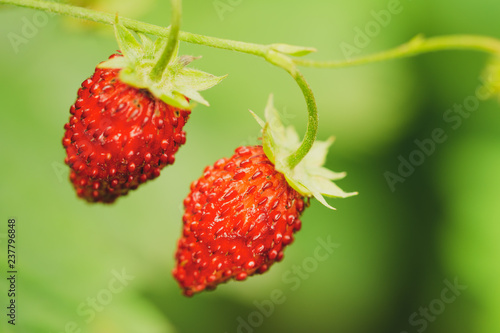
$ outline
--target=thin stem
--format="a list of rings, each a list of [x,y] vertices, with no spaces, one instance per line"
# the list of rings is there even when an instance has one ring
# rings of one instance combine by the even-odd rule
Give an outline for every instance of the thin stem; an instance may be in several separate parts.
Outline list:
[[[302,142],[299,148],[292,154],[288,158],[288,166],[292,169],[299,164],[301,160],[305,157],[310,150],[316,138],[318,127],[318,116],[317,107],[314,95],[312,90],[302,74],[297,70],[294,77],[302,92],[306,101],[308,112],[308,119],[306,133]]]
[[[500,54],[500,40],[490,37],[475,35],[452,35],[448,36],[433,37],[426,39],[420,35],[406,43],[392,49],[366,56],[344,61],[318,61],[303,59],[293,59],[294,63],[299,66],[319,68],[339,68],[359,65],[400,58],[407,57],[429,52],[433,52],[443,50],[471,50],[484,52],[492,54]]]
[[[162,77],[163,73],[171,60],[174,54],[178,44],[180,27],[182,14],[182,5],[181,0],[171,0],[172,10],[172,16],[169,35],[167,44],[159,60],[156,64],[151,73],[151,77],[154,81],[159,79]]]
[[[9,4],[64,15],[105,24],[113,25],[115,21],[115,15],[80,7],[53,2],[34,0],[0,0],[0,4]],[[179,40],[190,43],[228,50],[251,54],[264,57],[268,47],[264,45],[211,37],[182,31],[179,31]],[[134,31],[166,38],[169,37],[170,28],[163,27],[123,17],[119,17],[119,22],[125,27]]]
[[[426,39],[419,37],[415,38],[409,42],[390,50],[351,60],[341,61],[318,61],[303,59],[293,59],[296,65],[308,67],[323,68],[339,68],[410,56],[433,51],[455,49],[467,49],[498,54],[500,53],[500,40],[490,37],[475,35],[453,35],[449,36],[434,37]],[[0,0],[0,3],[41,10],[105,24],[113,25],[115,20],[114,15],[85,8],[53,2],[34,0]],[[245,53],[264,57],[270,46],[265,45],[224,39],[179,31],[179,39],[186,42]],[[129,29],[140,32],[168,38],[170,29],[119,16],[119,22]]]

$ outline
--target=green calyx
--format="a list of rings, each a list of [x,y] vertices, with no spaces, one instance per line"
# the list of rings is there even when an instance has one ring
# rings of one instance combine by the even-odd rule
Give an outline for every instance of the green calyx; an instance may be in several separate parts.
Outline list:
[[[298,165],[292,168],[288,165],[288,158],[300,145],[299,137],[295,129],[291,126],[285,127],[281,121],[280,116],[273,103],[273,96],[270,95],[265,111],[265,122],[254,113],[250,111],[263,129],[262,134],[263,148],[266,155],[275,166],[276,170],[284,175],[289,185],[302,195],[308,197],[314,197],[325,206],[331,209],[335,209],[327,203],[324,197],[344,198],[358,194],[357,192],[345,192],[336,185],[333,181],[342,179],[347,175],[343,172],[337,173],[323,167],[329,147],[333,144],[334,139],[330,138],[326,141],[315,141],[311,149],[305,157]]]
[[[187,67],[192,61],[199,58],[191,56],[177,56],[178,50],[178,44],[164,71],[158,77],[154,77],[153,70],[160,59],[168,40],[160,37],[153,41],[144,34],[138,33],[141,43],[137,40],[129,30],[119,23],[115,23],[114,28],[117,41],[123,56],[112,58],[102,63],[97,67],[106,68],[121,68],[119,78],[123,82],[135,87],[149,90],[153,95],[168,104],[179,108],[188,109],[192,107],[187,99],[208,106],[209,104],[198,92],[211,88],[227,76],[218,77],[208,73]]]

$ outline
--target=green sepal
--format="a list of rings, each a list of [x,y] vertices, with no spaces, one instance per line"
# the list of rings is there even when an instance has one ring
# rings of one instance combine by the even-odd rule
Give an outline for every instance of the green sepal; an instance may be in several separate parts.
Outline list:
[[[301,57],[317,51],[315,48],[298,46],[286,44],[276,43],[277,44],[272,44],[270,45],[271,49],[272,49],[280,53],[288,55],[297,57]]]
[[[142,58],[141,56],[143,52],[143,48],[130,31],[125,27],[118,23],[114,23],[115,34],[119,47],[122,53],[131,63],[138,62]]]
[[[159,79],[152,79],[151,74],[153,69],[160,58],[167,43],[167,38],[157,38],[154,42],[146,35],[138,33],[140,43],[129,30],[119,23],[115,23],[114,28],[117,41],[123,57],[115,57],[102,63],[97,67],[104,68],[121,68],[119,76],[120,80],[134,87],[148,90],[156,97],[170,105],[185,109],[191,109],[190,100],[207,106],[210,104],[198,93],[216,85],[227,76],[220,77],[195,69],[185,67],[200,57],[186,56],[177,57],[179,44],[169,63]]]
[[[291,126],[285,127],[281,121],[280,116],[273,103],[273,98],[272,94],[269,98],[265,111],[265,122],[252,112],[257,121],[263,129],[262,138],[264,151],[266,155],[275,166],[276,170],[284,175],[289,185],[302,195],[308,197],[314,197],[325,206],[331,209],[335,209],[326,202],[324,196],[336,198],[344,198],[358,194],[356,192],[345,192],[336,185],[333,181],[342,179],[347,175],[344,173],[336,173],[324,167],[329,147],[333,144],[334,140],[332,137],[325,141],[315,141],[310,151],[300,163],[292,169],[288,164],[288,158],[300,145],[300,139],[295,129]]]
[[[123,57],[115,57],[110,59],[109,59],[99,64],[97,67],[102,68],[111,68],[115,69],[120,68],[126,68],[129,64],[129,62],[127,58]]]

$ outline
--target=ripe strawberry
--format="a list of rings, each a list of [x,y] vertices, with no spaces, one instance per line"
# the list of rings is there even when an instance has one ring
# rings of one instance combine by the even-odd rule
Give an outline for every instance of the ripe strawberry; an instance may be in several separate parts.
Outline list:
[[[303,158],[292,165],[291,155],[300,145],[299,138],[293,127],[285,128],[275,107],[271,94],[265,112],[265,122],[252,112],[257,121],[263,129],[262,146],[238,147],[231,158],[219,160],[212,166],[206,168],[201,178],[191,184],[191,191],[184,201],[185,211],[183,218],[184,227],[175,256],[177,263],[172,273],[179,283],[185,295],[190,296],[206,289],[214,289],[219,284],[231,279],[242,280],[254,274],[266,272],[271,265],[283,258],[283,249],[293,241],[293,233],[301,229],[300,216],[312,196],[324,205],[332,209],[323,196],[345,198],[357,194],[357,192],[346,193],[331,181],[344,178],[345,173],[336,173],[324,167],[329,146],[334,142],[332,138],[326,141],[315,141]],[[307,198],[306,205],[303,198]]]
[[[272,264],[283,259],[283,249],[293,241],[293,233],[301,229],[300,217],[305,205],[302,195],[289,186],[284,176],[275,170],[274,166],[265,154],[261,146],[238,147],[231,158],[219,160],[212,166],[206,168],[202,177],[191,185],[191,191],[184,201],[185,208],[183,234],[179,241],[176,256],[177,264],[172,273],[183,289],[185,295],[190,296],[205,289],[214,289],[217,285],[230,279],[243,280],[248,276],[267,271]]]
[[[186,140],[183,128],[190,115],[190,100],[207,105],[207,101],[198,93],[217,84],[223,79],[201,71],[186,67],[197,58],[190,56],[177,57],[178,47],[174,49],[174,53],[165,57],[164,52],[168,51],[166,39],[160,38],[153,41],[143,34],[138,33],[141,43],[137,41],[130,31],[117,22],[114,26],[116,37],[123,56],[118,54],[113,55],[106,61],[98,65],[93,76],[82,83],[76,102],[70,109],[71,117],[65,128],[63,143],[67,153],[65,161],[71,168],[70,178],[79,196],[90,202],[103,202],[110,203],[148,180],[159,176],[161,169],[175,160],[175,153]]]
[[[65,126],[66,131],[63,140],[67,155],[65,161],[71,168],[70,178],[79,196],[90,202],[102,202],[111,203],[119,196],[127,194],[129,190],[137,188],[139,184],[158,176],[162,167],[174,163],[176,150],[187,140],[183,128],[189,117],[190,111],[174,107],[153,96],[148,90],[133,87],[122,82],[118,76],[121,69],[96,68],[94,75],[83,82],[78,92],[78,98],[70,110],[71,116],[69,121]],[[110,59],[122,56],[113,54]]]

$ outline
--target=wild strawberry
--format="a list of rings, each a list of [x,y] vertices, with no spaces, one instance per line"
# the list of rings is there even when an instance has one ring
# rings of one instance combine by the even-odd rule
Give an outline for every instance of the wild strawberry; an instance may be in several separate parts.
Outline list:
[[[71,168],[70,177],[78,196],[90,202],[101,202],[110,203],[148,180],[159,176],[161,169],[175,161],[175,153],[186,140],[186,135],[183,128],[190,115],[189,99],[208,105],[198,92],[217,84],[222,78],[186,67],[195,58],[189,56],[177,57],[176,52],[159,77],[151,75],[164,48],[166,40],[158,39],[154,42],[139,33],[143,44],[139,44],[129,31],[121,25],[115,24],[115,31],[123,56],[114,54],[105,62],[98,65],[92,77],[83,82],[74,105],[70,109],[70,120],[64,127],[66,131],[62,141],[67,153],[65,161]]]
[[[180,146],[185,143],[186,137],[183,128],[189,117],[190,111],[174,107],[153,96],[148,90],[135,88],[124,83],[119,79],[119,69],[96,68],[94,76],[84,81],[78,92],[78,99],[70,110],[71,116],[69,121],[65,126],[66,132],[62,141],[68,155],[65,161],[71,168],[70,178],[79,196],[89,201],[113,202],[118,196],[127,194],[130,189],[135,189],[138,185],[158,176],[162,168],[175,161],[175,154]],[[113,54],[110,59],[118,56]]]
[[[266,109],[267,122],[257,119],[263,127],[263,146],[245,146],[237,148],[234,155],[227,159],[221,159],[212,166],[206,168],[201,178],[192,183],[190,192],[184,201],[185,210],[182,233],[175,256],[177,264],[172,273],[187,297],[206,289],[213,289],[219,284],[231,279],[242,280],[254,274],[266,272],[275,262],[282,260],[285,247],[293,241],[293,234],[301,228],[300,216],[307,205],[311,196],[318,198],[324,204],[328,205],[322,196],[345,197],[356,194],[344,192],[330,181],[341,178],[346,174],[333,172],[322,167],[330,142],[317,141],[304,160],[294,168],[289,168],[286,162],[291,150],[299,146],[298,137],[291,128],[285,130],[273,105],[271,98]]]
[[[189,296],[206,288],[213,289],[219,284],[232,278],[243,280],[248,276],[267,271],[273,263],[282,259],[284,248],[293,241],[293,233],[301,229],[299,217],[305,206],[302,196],[288,185],[283,175],[275,170],[274,166],[265,155],[261,145],[252,147],[239,147],[231,158],[218,160],[213,166],[206,168],[202,177],[191,185],[191,191],[184,201],[185,209],[183,235],[179,242],[176,255],[177,265],[173,273],[183,289],[185,294]]]

